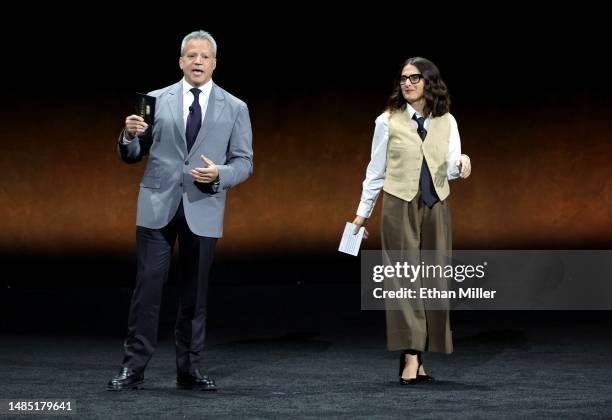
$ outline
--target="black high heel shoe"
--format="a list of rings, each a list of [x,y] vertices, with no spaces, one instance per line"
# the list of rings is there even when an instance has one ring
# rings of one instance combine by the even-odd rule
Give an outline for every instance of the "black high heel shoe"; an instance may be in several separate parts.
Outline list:
[[[420,351],[417,355],[418,360],[419,368],[417,370],[417,377],[418,381],[423,382],[432,382],[435,380],[434,377],[430,376],[426,374],[424,375],[418,374],[418,370],[422,365],[422,361],[421,354]]]
[[[406,364],[406,360],[405,356],[409,354],[415,355],[409,351],[403,351],[400,355],[399,377],[399,381],[400,385],[415,385],[420,382],[418,372],[419,367],[420,369],[420,361],[417,369],[417,375],[415,378],[405,379],[402,376]],[[418,358],[418,352],[417,355]]]

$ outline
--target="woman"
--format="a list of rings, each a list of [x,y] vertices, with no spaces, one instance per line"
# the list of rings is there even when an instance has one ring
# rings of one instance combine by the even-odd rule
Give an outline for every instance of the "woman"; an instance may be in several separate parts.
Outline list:
[[[449,200],[449,180],[469,177],[471,170],[470,158],[462,154],[456,120],[449,112],[449,93],[437,67],[427,59],[416,57],[405,61],[401,68],[397,83],[385,112],[376,119],[371,158],[367,171],[357,215],[353,222],[357,226],[355,232],[364,225],[371,214],[378,194],[383,188],[382,221],[381,237],[383,250],[416,251],[427,250],[450,251],[452,246]],[[426,374],[420,352],[427,351],[451,353],[453,349],[448,310],[429,310],[421,299],[409,299],[402,302],[400,310],[387,310],[387,346],[390,351],[400,350],[400,384],[409,385],[434,381]]]

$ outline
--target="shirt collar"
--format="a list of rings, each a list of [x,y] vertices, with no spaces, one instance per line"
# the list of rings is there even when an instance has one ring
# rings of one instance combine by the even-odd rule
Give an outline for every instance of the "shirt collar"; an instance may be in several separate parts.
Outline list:
[[[413,118],[414,114],[416,114],[418,119],[419,118],[422,117],[408,102],[406,105],[406,111],[409,115],[411,119]],[[430,117],[428,115],[428,117],[426,119]]]
[[[204,96],[208,95],[212,88],[213,83],[211,78],[208,82],[198,88],[199,89],[204,93]],[[184,77],[182,80],[182,88],[183,96],[185,96],[194,86],[190,85],[186,80]]]

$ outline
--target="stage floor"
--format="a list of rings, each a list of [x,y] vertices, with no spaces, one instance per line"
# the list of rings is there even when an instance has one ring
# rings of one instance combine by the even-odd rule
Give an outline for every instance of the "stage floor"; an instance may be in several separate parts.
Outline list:
[[[452,317],[455,351],[452,355],[425,354],[426,370],[438,380],[432,384],[404,387],[397,385],[397,354],[385,350],[384,313],[360,311],[354,298],[359,288],[351,285],[243,286],[217,287],[209,312],[209,323],[204,370],[217,381],[218,393],[176,390],[174,354],[172,331],[174,309],[171,296],[165,301],[158,348],[146,372],[144,388],[136,391],[106,392],[106,383],[119,367],[129,289],[18,291],[4,294],[5,314],[0,342],[0,398],[13,400],[74,399],[78,418],[320,418],[463,418],[569,418],[584,417],[609,418],[612,414],[612,342],[610,314],[603,312],[453,312]],[[40,322],[34,325],[31,313],[39,314]]]

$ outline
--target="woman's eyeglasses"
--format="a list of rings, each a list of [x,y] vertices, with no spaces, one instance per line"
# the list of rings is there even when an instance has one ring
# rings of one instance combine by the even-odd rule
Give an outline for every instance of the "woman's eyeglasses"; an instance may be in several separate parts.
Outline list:
[[[402,75],[400,78],[400,84],[403,85],[407,83],[408,80],[412,84],[417,84],[422,78],[423,80],[423,75],[421,74],[412,74],[412,75],[405,76],[407,75]]]

